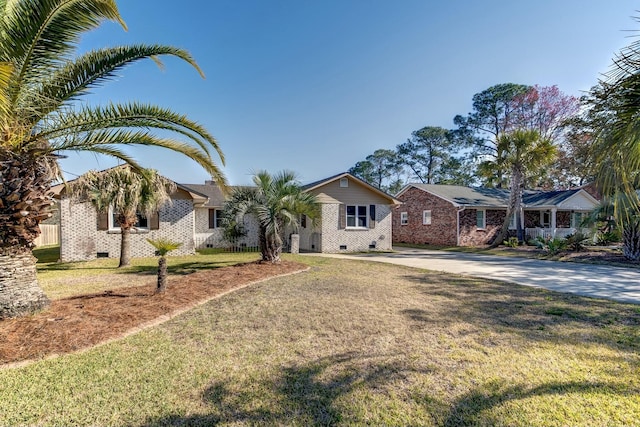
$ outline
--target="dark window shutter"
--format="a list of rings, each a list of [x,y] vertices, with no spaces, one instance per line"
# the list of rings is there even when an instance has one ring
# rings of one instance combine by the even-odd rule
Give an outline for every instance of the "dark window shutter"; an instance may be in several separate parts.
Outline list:
[[[108,221],[109,212],[98,212],[97,217],[97,230],[104,231],[104,230],[108,230],[109,226]]]
[[[208,210],[209,216],[209,224],[208,228],[210,229],[214,229],[216,224],[215,223],[215,209],[210,209]]]
[[[158,230],[160,221],[159,220],[159,212],[155,212],[149,216],[149,228],[152,230]]]
[[[346,227],[346,208],[344,204],[340,204],[339,207],[339,217],[338,219],[339,229],[345,229]]]
[[[371,229],[375,229],[376,225],[376,205],[370,205],[369,208],[369,217],[370,215],[369,222],[369,228]]]

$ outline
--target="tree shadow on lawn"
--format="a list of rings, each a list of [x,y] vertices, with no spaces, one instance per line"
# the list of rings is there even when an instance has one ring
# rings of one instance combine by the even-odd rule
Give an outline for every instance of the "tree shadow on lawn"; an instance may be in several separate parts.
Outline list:
[[[442,304],[431,304],[428,310],[417,307],[405,310],[401,313],[416,323],[424,325],[444,325],[456,322],[471,323],[482,328],[491,328],[495,331],[505,331],[514,332],[532,340],[565,340],[569,343],[597,342],[617,348],[636,349],[640,347],[640,308],[636,305],[596,299],[496,281],[447,276],[428,274],[405,275],[404,279],[416,283],[419,291],[428,297],[442,299]],[[553,327],[562,325],[572,326],[573,332],[566,336],[567,329],[554,334]]]
[[[502,425],[506,423],[490,410],[510,401],[546,395],[563,395],[598,392],[613,395],[630,395],[636,391],[620,390],[618,385],[601,382],[552,382],[533,387],[521,385],[508,385],[501,381],[493,381],[480,385],[451,402],[447,402],[435,396],[428,390],[411,388],[400,390],[394,388],[397,382],[404,384],[411,383],[410,375],[431,375],[434,370],[413,368],[401,359],[387,356],[371,357],[348,353],[323,358],[307,363],[283,368],[274,380],[250,380],[244,385],[230,380],[213,382],[200,396],[210,409],[208,413],[189,416],[172,415],[150,419],[142,426],[209,426],[221,424],[264,425],[335,425],[341,423],[352,425],[370,425],[372,420],[359,418],[358,411],[382,416],[391,425],[417,424],[410,419],[420,418],[419,425],[425,425],[425,416],[429,419],[428,425],[439,425],[449,427],[475,425]],[[371,392],[383,397],[395,411],[406,411],[397,404],[398,400],[424,410],[423,414],[400,413],[402,418],[381,406],[367,407],[367,401],[360,400],[362,408],[349,408],[348,395],[359,390]],[[266,398],[262,389],[273,393],[274,398]],[[378,401],[369,405],[385,405]]]
[[[390,356],[364,356],[353,353],[347,353],[326,357],[307,363],[283,368],[273,380],[261,381],[238,385],[234,382],[215,382],[203,392],[202,399],[211,407],[211,413],[186,417],[174,415],[162,418],[149,420],[143,426],[172,425],[215,425],[221,423],[259,425],[333,425],[342,422],[359,424],[367,421],[357,419],[357,415],[344,413],[337,401],[342,397],[360,389],[382,391],[395,381],[406,381],[409,374],[429,374],[431,370],[417,369],[409,366],[398,357]],[[264,389],[272,391],[275,397],[267,400],[259,391]]]
[[[526,399],[536,397],[551,395],[589,394],[598,393],[609,395],[631,396],[637,394],[636,390],[619,390],[619,385],[602,382],[579,382],[575,381],[561,382],[551,382],[533,387],[528,387],[521,385],[514,385],[508,386],[504,381],[492,381],[478,387],[461,396],[452,404],[448,415],[441,425],[448,427],[479,425],[505,425],[505,420],[501,420],[496,414],[491,414],[490,410],[510,401]],[[570,420],[559,419],[555,422],[563,424]],[[597,420],[591,420],[594,424],[601,425]],[[559,414],[562,418],[564,413]]]

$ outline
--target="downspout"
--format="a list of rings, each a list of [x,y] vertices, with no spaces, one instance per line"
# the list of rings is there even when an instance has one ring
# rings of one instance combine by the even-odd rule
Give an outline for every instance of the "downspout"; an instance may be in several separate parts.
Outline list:
[[[458,208],[457,213],[457,246],[460,246],[460,213],[466,209],[466,208],[464,205],[462,208]]]

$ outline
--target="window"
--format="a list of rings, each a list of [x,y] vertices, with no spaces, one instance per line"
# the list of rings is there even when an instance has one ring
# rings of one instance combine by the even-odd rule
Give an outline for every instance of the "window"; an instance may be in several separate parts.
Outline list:
[[[367,221],[368,216],[367,213],[367,206],[347,205],[346,208],[346,227],[367,227],[368,222]]]
[[[484,210],[477,210],[476,213],[476,225],[478,229],[485,229],[486,227],[486,211]]]
[[[133,227],[136,229],[147,230],[149,229],[149,221],[147,217],[142,215],[141,213],[136,213],[137,220]],[[111,207],[109,210],[109,230],[120,230],[121,228],[119,223],[117,219],[118,217],[118,213],[114,212]]]
[[[348,178],[341,178],[340,181],[339,185],[344,188],[348,187]]]
[[[401,212],[400,215],[400,224],[403,225],[407,225],[408,223],[408,212]]]
[[[586,213],[582,212],[573,212],[571,216],[571,228],[580,228],[582,227],[582,223],[586,218]]]
[[[551,215],[549,211],[542,211],[541,214],[541,220],[540,218],[541,226],[544,228],[549,228],[551,224]]]
[[[222,227],[222,210],[216,209],[209,209],[209,229],[220,228]]]
[[[424,210],[423,213],[423,225],[430,225],[431,223],[431,210]]]
[[[300,224],[302,228],[306,228],[307,226],[307,218],[305,214],[302,214],[300,217]]]

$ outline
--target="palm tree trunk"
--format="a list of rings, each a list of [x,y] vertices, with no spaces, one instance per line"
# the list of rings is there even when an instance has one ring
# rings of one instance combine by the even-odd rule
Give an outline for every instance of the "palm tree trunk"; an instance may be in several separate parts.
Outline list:
[[[633,261],[640,261],[640,223],[636,221],[631,221],[623,230],[623,253],[626,258]]]
[[[163,293],[166,291],[167,277],[167,260],[165,256],[161,256],[158,261],[158,269],[157,286],[156,293]]]
[[[6,248],[0,248],[0,319],[25,315],[45,308],[50,302],[37,283],[36,274],[36,259],[29,248],[15,246]]]
[[[28,152],[15,153],[2,149],[0,153],[0,318],[15,317],[28,314],[46,307],[49,301],[37,283],[36,274],[36,260],[32,253],[33,243],[40,233],[39,222],[49,217],[51,204],[50,187],[56,165],[54,160]]]
[[[129,228],[121,227],[121,242],[120,259],[119,263],[118,268],[127,267],[130,265],[130,261],[131,257],[130,252],[130,233],[131,229]]]
[[[512,171],[511,184],[511,188],[509,200],[504,221],[502,226],[490,247],[496,247],[503,243],[506,239],[508,235],[509,226],[511,218],[514,212],[519,212],[522,198],[522,191],[523,173],[518,169],[514,168]],[[519,215],[517,215],[516,221],[519,221]],[[522,229],[517,223],[518,230]],[[520,236],[518,236],[519,240],[520,242]],[[518,234],[521,234],[520,230]]]

